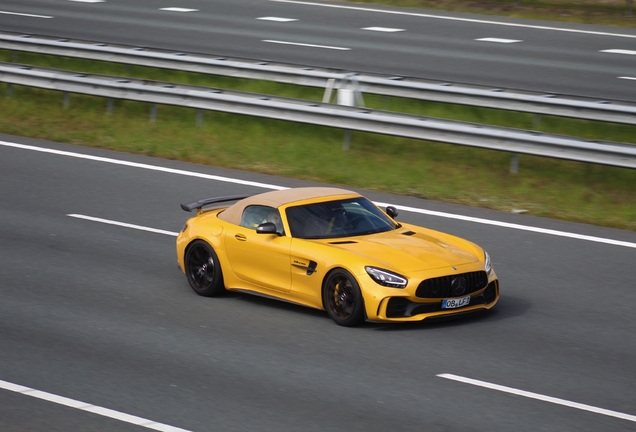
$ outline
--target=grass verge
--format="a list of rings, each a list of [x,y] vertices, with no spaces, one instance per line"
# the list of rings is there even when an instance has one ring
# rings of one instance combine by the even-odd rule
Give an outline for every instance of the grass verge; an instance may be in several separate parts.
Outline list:
[[[206,111],[202,127],[196,127],[196,113],[193,109],[159,106],[157,122],[149,123],[149,104],[116,100],[113,115],[106,115],[106,100],[96,97],[73,95],[69,109],[62,109],[62,93],[14,86],[12,97],[0,99],[0,132],[5,133],[212,165],[388,192],[505,211],[523,210],[533,215],[594,224],[636,231],[636,171],[521,155],[521,167],[518,175],[509,174],[510,155],[506,153],[364,133],[352,133],[352,145],[350,151],[342,151],[343,130]],[[7,85],[1,84],[0,91],[6,94]]]

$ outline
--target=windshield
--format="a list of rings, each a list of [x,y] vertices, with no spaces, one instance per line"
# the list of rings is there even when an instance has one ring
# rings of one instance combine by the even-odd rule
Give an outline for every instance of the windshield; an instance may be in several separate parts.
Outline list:
[[[293,237],[309,239],[336,238],[378,233],[396,229],[396,224],[386,215],[364,197],[342,200],[338,200],[286,208],[286,214],[290,228]]]

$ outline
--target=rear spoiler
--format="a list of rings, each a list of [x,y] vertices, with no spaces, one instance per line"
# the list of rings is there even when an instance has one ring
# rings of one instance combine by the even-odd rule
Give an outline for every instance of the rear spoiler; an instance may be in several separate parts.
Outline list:
[[[197,210],[197,213],[201,213],[202,207],[207,205],[231,201],[236,201],[244,199],[248,197],[253,196],[253,194],[248,195],[236,195],[217,197],[203,199],[187,204],[180,204],[181,208],[185,211],[190,212],[195,209]]]

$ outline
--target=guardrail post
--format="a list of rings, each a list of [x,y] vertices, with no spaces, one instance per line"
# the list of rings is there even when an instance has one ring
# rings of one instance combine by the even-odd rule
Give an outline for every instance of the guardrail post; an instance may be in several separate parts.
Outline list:
[[[513,153],[511,157],[510,168],[510,173],[512,174],[516,174],[518,173],[519,163],[519,154],[517,153]]]
[[[202,127],[203,121],[203,111],[202,109],[198,109],[197,112],[196,126],[198,127]]]
[[[510,173],[512,174],[516,174],[518,173],[519,165],[519,155],[518,153],[514,153],[511,157],[510,168]],[[533,127],[535,130],[539,127],[541,120],[541,115],[539,114],[535,114],[533,118]]]
[[[63,108],[66,109],[68,109],[70,105],[70,93],[68,92],[64,92]]]
[[[364,106],[364,102],[357,78],[355,74],[348,74],[341,80],[340,87],[337,92],[337,102],[339,105],[350,106]],[[351,143],[351,131],[346,129],[343,141],[343,150],[349,150]],[[329,92],[329,100],[331,97],[331,91],[332,83],[328,82],[327,88],[325,94],[325,99],[327,96],[327,89]]]
[[[7,98],[11,98],[13,94],[13,84],[9,83],[7,85]]]
[[[349,89],[338,89],[337,94],[337,102],[339,105],[350,106],[355,106],[355,100],[354,91]],[[346,129],[343,141],[343,150],[349,150],[351,142],[351,131]]]
[[[350,150],[351,140],[351,130],[345,130],[345,132],[343,140],[343,150],[347,151]]]
[[[359,83],[358,79],[355,73],[350,73],[345,76],[341,81],[340,88],[353,88],[353,94],[354,102],[352,106],[357,106],[364,107],[365,105]]]
[[[322,102],[325,103],[330,103],[332,96],[332,92],[334,87],[335,79],[331,78],[327,80],[327,85],[325,89],[325,93],[324,93]]]
[[[156,121],[157,113],[157,106],[154,102],[152,105],[151,103],[150,121],[154,123]]]
[[[113,98],[108,98],[107,105],[107,113],[108,115],[112,115],[114,107],[114,102]]]

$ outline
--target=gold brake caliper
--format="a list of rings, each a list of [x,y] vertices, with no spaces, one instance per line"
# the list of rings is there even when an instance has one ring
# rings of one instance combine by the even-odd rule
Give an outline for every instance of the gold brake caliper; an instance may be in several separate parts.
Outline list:
[[[334,289],[334,299],[335,305],[339,307],[340,305],[340,298],[339,293],[341,289],[341,287],[342,281],[337,282]]]

